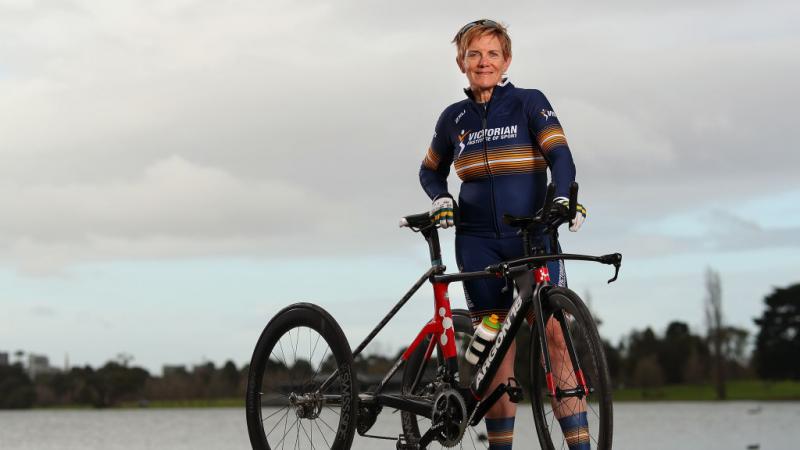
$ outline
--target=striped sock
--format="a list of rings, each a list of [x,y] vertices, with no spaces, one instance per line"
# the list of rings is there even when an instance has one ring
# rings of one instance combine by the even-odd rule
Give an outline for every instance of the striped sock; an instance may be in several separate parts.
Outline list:
[[[495,419],[487,418],[485,420],[489,444],[489,450],[511,450],[512,448],[514,421],[515,423],[515,417],[508,417],[504,418],[499,418]]]
[[[569,416],[563,417],[558,420],[567,443],[569,450],[590,450],[590,437],[588,427],[587,412],[582,412]]]

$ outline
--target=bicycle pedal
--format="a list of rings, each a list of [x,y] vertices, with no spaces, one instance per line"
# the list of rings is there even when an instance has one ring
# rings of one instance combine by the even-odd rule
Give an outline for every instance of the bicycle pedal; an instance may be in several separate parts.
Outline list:
[[[405,434],[400,434],[396,446],[396,450],[419,450],[419,444],[417,440],[413,438],[407,438]]]
[[[509,397],[509,400],[513,403],[518,403],[523,400],[523,391],[516,379],[512,378],[509,378],[507,388],[506,386],[506,391]]]
[[[507,388],[507,392],[509,397],[509,400],[514,403],[518,403],[523,400],[523,396],[524,397],[522,388],[518,386],[514,386],[516,387],[511,387]]]

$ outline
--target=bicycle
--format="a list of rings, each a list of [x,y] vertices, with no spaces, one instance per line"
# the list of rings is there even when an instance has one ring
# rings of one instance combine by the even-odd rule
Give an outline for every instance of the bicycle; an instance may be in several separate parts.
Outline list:
[[[611,387],[603,348],[593,318],[581,299],[569,289],[550,285],[547,260],[584,260],[615,266],[615,274],[608,282],[616,281],[622,261],[619,253],[598,256],[558,253],[558,227],[576,216],[577,184],[572,183],[569,212],[552,210],[553,185],[548,186],[545,206],[536,217],[503,217],[506,223],[521,230],[524,257],[498,263],[477,272],[446,274],[442,261],[437,228],[427,212],[404,217],[400,224],[422,234],[428,244],[431,266],[352,352],[340,325],[321,306],[298,302],[283,309],[270,320],[259,338],[250,364],[246,394],[246,416],[250,441],[253,449],[314,448],[349,449],[357,432],[364,437],[396,440],[397,450],[423,450],[433,443],[450,448],[469,439],[473,447],[485,446],[478,431],[474,430],[490,407],[504,394],[517,403],[523,398],[523,389],[513,377],[488,392],[497,370],[527,315],[532,311],[530,369],[531,381],[528,387],[540,448],[566,447],[554,411],[586,409],[592,448],[611,449],[613,425]],[[353,361],[427,280],[434,286],[434,317],[425,325],[376,387],[359,394],[358,379],[354,376]],[[474,368],[461,358],[473,331],[468,311],[449,308],[448,283],[488,277],[504,277],[518,292],[496,338]],[[400,410],[402,432],[399,437],[368,435],[383,407]],[[558,374],[552,371],[549,329],[562,332],[566,364]],[[538,230],[550,238],[552,254],[530,239]],[[400,393],[384,392],[403,365]]]

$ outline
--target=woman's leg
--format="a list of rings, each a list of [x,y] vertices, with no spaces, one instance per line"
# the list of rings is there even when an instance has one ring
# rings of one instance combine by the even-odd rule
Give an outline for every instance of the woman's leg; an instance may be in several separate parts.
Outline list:
[[[516,411],[516,404],[510,401],[508,395],[503,395],[486,413],[485,418],[490,450],[507,450],[512,448],[514,422]],[[515,343],[512,342],[510,347],[499,367],[498,371],[487,392],[492,392],[499,384],[508,382],[508,379],[514,376]]]
[[[586,413],[586,402],[584,398],[568,397],[558,401],[551,399],[554,414],[558,420],[570,450],[582,450],[589,449],[589,442],[588,423]],[[556,386],[565,389],[572,389],[578,385],[559,322],[554,318],[550,318],[546,326],[547,343],[550,356],[552,373]]]

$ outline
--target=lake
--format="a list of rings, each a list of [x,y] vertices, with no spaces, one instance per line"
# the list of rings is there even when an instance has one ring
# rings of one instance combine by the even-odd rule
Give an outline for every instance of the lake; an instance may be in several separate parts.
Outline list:
[[[184,449],[249,449],[243,409],[142,409],[138,410],[56,410],[0,411],[0,450],[47,450]],[[800,448],[800,402],[678,402],[644,403],[627,402],[615,404],[614,449],[746,449],[749,444],[759,444],[761,450]],[[536,440],[528,405],[521,405],[515,435],[516,448],[524,448],[519,444]],[[397,435],[400,431],[399,415],[394,415],[387,409],[372,430],[373,434]],[[352,449],[395,449],[394,442],[370,439],[357,436]]]

